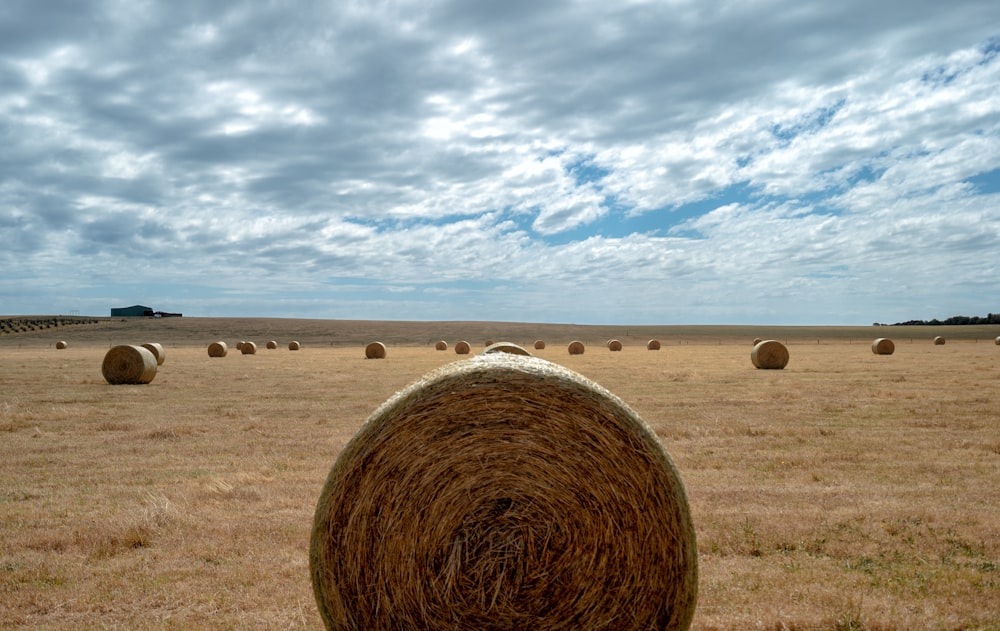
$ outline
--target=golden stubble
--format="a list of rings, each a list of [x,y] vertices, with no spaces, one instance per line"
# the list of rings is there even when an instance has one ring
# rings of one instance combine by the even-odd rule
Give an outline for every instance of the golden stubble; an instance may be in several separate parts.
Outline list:
[[[585,354],[569,356],[565,343],[555,340],[532,354],[576,370],[622,398],[656,431],[684,478],[698,537],[700,583],[693,629],[990,629],[1000,620],[1000,432],[1000,347],[983,342],[897,339],[893,356],[873,356],[869,340],[788,340],[790,360],[785,370],[754,370],[748,342],[663,343],[661,351],[647,351],[645,332],[616,353],[590,343]],[[170,345],[152,384],[110,387],[99,370],[106,346],[72,343],[68,349],[3,348],[0,359],[0,628],[322,628],[308,577],[308,540],[317,498],[334,458],[371,412],[390,395],[433,368],[463,357],[434,350],[431,335],[426,346],[390,345],[383,360],[365,360],[363,346],[261,349],[255,354],[210,358],[200,342]]]

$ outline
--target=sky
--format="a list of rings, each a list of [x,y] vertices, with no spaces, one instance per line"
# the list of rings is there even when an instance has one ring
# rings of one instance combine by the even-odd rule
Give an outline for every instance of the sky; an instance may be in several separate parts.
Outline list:
[[[1000,312],[1000,4],[994,0],[789,0],[399,1],[3,0],[0,14],[0,314],[110,314],[110,308],[139,304],[187,316],[510,321],[594,324],[868,324]]]

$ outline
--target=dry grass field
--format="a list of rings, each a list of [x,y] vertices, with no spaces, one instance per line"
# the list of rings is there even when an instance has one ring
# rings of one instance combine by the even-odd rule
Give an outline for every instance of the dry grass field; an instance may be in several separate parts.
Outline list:
[[[993,343],[998,327],[624,327],[467,323],[386,323],[178,318],[124,321],[101,322],[0,334],[0,627],[43,629],[321,629],[308,573],[308,541],[315,503],[333,460],[369,414],[390,395],[435,367],[458,360],[452,345],[463,338],[479,353],[486,339],[509,341],[593,379],[625,400],[655,430],[684,477],[699,541],[699,601],[692,628],[789,630],[1000,629],[1000,347]],[[151,384],[110,387],[101,376],[102,357],[111,344],[163,343],[167,358]],[[783,371],[755,370],[749,359],[754,336],[786,342],[792,359]],[[891,337],[897,345],[892,356],[872,355],[870,344],[875,337]],[[387,345],[386,359],[365,360],[364,345],[377,339]],[[224,339],[231,350],[226,358],[208,358],[206,346]],[[257,342],[256,355],[241,355],[234,346],[241,338]],[[568,355],[567,344],[577,338],[588,344],[584,355]],[[622,352],[610,352],[604,344],[613,337],[624,343]],[[662,350],[646,351],[647,339],[660,338]],[[449,341],[449,351],[434,351],[436,340]],[[287,350],[291,339],[302,341],[302,351]],[[943,347],[931,344],[934,334],[948,339]],[[535,339],[546,340],[546,349],[533,350]]]

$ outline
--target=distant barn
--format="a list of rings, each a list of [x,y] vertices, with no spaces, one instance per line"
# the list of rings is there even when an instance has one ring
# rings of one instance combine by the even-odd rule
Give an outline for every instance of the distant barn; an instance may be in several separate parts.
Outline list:
[[[129,307],[117,308],[111,308],[111,317],[152,317],[154,314],[153,310],[149,307],[140,305],[134,305]]]
[[[174,313],[159,311],[154,311],[149,307],[141,305],[132,305],[134,306],[119,308],[111,308],[111,317],[182,317],[182,313]]]

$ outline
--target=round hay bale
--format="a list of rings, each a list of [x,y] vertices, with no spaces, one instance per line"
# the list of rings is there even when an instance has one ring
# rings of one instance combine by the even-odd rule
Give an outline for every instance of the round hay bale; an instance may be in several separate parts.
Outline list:
[[[487,339],[484,343],[484,347],[488,347],[492,346],[495,342],[493,340]]]
[[[621,351],[623,347],[621,342],[617,339],[613,339],[608,342],[608,347],[610,351]]]
[[[270,350],[278,349],[277,348],[278,346],[276,341],[272,340],[266,343],[266,348]]]
[[[755,345],[751,353],[751,359],[754,366],[760,369],[783,369],[787,364],[789,360],[789,353],[786,347],[780,342],[773,340],[764,340]]]
[[[542,340],[536,340],[533,345],[536,350],[540,350],[545,349],[546,345],[546,343]]]
[[[108,350],[102,364],[102,373],[107,382],[112,385],[129,384],[149,384],[154,378],[157,371],[157,361],[152,352],[142,346],[130,345],[117,345]]]
[[[165,351],[163,347],[160,343],[143,343],[142,347],[150,351],[154,356],[158,366],[163,364],[165,360]]]
[[[1000,336],[997,336],[999,337],[995,338],[995,345],[1000,345]]]
[[[228,350],[227,345],[224,341],[212,342],[208,347],[208,353],[209,357],[226,357]]]
[[[335,459],[317,503],[310,542],[310,572],[320,615],[328,629],[688,629],[698,593],[696,539],[682,478],[649,426],[617,397],[581,375],[542,359],[497,353],[448,364],[392,396],[376,410]]]
[[[661,350],[661,345],[660,340],[652,339],[647,342],[647,350]]]
[[[236,345],[236,350],[242,350],[243,345],[247,342],[240,340],[242,341],[238,341]]]
[[[871,348],[873,353],[877,355],[892,355],[894,352],[894,344],[892,340],[887,338],[878,338],[873,341]]]
[[[456,354],[464,355],[471,353],[471,347],[469,343],[465,341],[460,341],[455,344],[454,350]]]
[[[483,352],[484,354],[497,353],[508,353],[523,356],[531,356],[530,352],[524,348],[516,344],[508,342],[498,342],[488,346]]]
[[[291,341],[288,345],[288,349],[291,351],[297,351],[301,349],[301,344],[297,341]]]
[[[579,341],[572,341],[568,346],[568,351],[570,355],[580,355],[584,354],[585,348],[584,344]]]
[[[61,340],[56,342],[55,347],[57,349],[65,349],[69,346],[68,345],[66,341]]]
[[[439,351],[443,351],[447,350],[448,346],[447,342],[442,340],[435,343],[435,350]]]
[[[365,355],[366,359],[384,359],[387,354],[386,346],[382,343],[377,341],[368,344],[365,349]]]
[[[754,345],[755,346],[763,341],[763,339],[758,337],[759,338],[754,338],[752,345]]]
[[[944,345],[946,342],[945,338],[941,336],[937,336],[933,338],[933,344],[936,345]]]
[[[241,345],[240,350],[243,355],[254,355],[256,352],[256,343],[249,341],[244,341]]]

